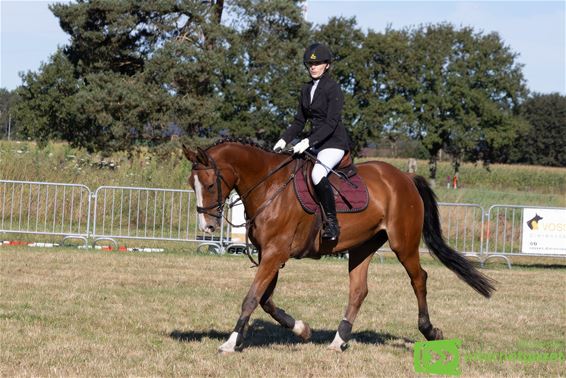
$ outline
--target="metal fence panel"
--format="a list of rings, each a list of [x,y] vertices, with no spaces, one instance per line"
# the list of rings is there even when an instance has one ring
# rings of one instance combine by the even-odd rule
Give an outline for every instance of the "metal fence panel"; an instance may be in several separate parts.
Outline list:
[[[456,203],[445,203],[439,202],[438,205],[440,223],[444,238],[448,245],[459,252],[471,256],[476,256],[480,260],[483,254],[484,217],[485,211],[481,206],[476,204]],[[421,252],[429,252],[426,244],[421,240],[420,248]],[[390,251],[390,247],[386,244],[379,251]]]
[[[42,182],[14,181],[9,180],[0,180],[0,232],[13,233],[42,234],[87,237],[90,229],[90,217],[91,195],[89,188],[83,185]]]
[[[439,214],[443,235],[448,245],[461,253],[482,256],[483,250],[484,209],[480,206],[475,204],[457,203],[439,203]]]
[[[92,238],[96,241],[102,239],[135,239],[197,242],[216,253],[222,253],[231,245],[242,244],[242,240],[232,240],[230,224],[222,218],[220,227],[212,236],[199,231],[195,195],[192,190],[179,190],[135,187],[101,186],[93,193],[85,185],[39,182],[0,180],[0,232],[11,233],[57,235],[69,237]],[[439,215],[444,237],[448,245],[462,253],[476,256],[484,262],[491,258],[501,257],[509,261],[507,256],[520,255],[558,257],[566,257],[566,255],[548,255],[522,252],[523,210],[534,206],[498,205],[491,206],[486,214],[480,205],[455,203],[439,203]],[[229,220],[234,210],[227,207],[225,213]],[[539,209],[565,209],[550,207],[535,207]],[[422,251],[427,247],[421,243]]]
[[[563,210],[563,208],[535,206],[501,205],[497,204],[490,207],[486,216],[487,220],[485,250],[487,255],[494,256],[537,256],[560,257],[566,257],[566,255],[555,254],[549,255],[542,253],[522,253],[523,225],[524,221],[523,216],[524,209],[530,208]]]
[[[94,196],[92,237],[96,239],[104,238],[109,239],[136,239],[182,241],[221,241],[224,236],[224,221],[221,226],[213,235],[203,234],[198,228],[195,194],[192,190],[181,190],[135,187],[103,186],[97,189]]]

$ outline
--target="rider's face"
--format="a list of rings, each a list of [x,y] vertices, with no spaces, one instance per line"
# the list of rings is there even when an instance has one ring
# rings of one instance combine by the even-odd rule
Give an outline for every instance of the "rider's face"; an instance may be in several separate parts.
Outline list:
[[[321,77],[329,65],[330,64],[324,63],[309,63],[307,65],[311,78],[315,79],[315,80]]]

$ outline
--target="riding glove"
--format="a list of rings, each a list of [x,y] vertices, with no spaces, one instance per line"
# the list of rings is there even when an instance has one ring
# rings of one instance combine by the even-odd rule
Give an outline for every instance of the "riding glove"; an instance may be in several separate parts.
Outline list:
[[[273,149],[273,150],[277,152],[279,150],[283,150],[285,147],[286,146],[286,142],[282,139],[280,139],[275,145]]]
[[[302,140],[293,147],[293,152],[296,154],[300,154],[306,151],[309,147],[309,142],[308,138],[306,138]]]

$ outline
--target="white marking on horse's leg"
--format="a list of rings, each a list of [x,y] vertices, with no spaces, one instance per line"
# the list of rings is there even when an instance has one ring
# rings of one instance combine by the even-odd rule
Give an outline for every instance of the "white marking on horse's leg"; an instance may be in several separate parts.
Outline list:
[[[197,175],[195,173],[194,178],[194,182],[196,197],[197,206],[202,207],[203,207],[203,200],[202,193],[203,187],[199,180]],[[205,232],[206,221],[205,218],[204,214],[199,213],[198,215],[198,219],[199,229],[204,232]]]
[[[305,328],[306,328],[304,322],[300,320],[296,320],[295,323],[293,330],[292,330],[295,335],[299,336],[304,332]]]
[[[218,352],[223,353],[232,353],[236,351],[236,349],[238,334],[237,332],[232,332],[232,333],[227,341],[218,348]]]
[[[300,320],[296,320],[294,326],[292,330],[293,333],[301,338],[306,342],[306,341],[310,340],[312,333],[311,335],[311,330],[308,324],[309,323],[304,322]]]
[[[345,350],[348,346],[348,345],[340,336],[338,332],[337,331],[335,337],[332,342],[328,347],[328,349],[341,352]]]

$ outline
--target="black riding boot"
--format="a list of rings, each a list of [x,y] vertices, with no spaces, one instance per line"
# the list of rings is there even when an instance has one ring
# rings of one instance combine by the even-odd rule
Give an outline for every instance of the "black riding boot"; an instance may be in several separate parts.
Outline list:
[[[322,234],[322,238],[334,241],[338,239],[340,231],[336,214],[336,208],[333,190],[327,177],[323,177],[321,181],[316,185],[314,186],[316,194],[321,204],[326,216],[326,223]]]

